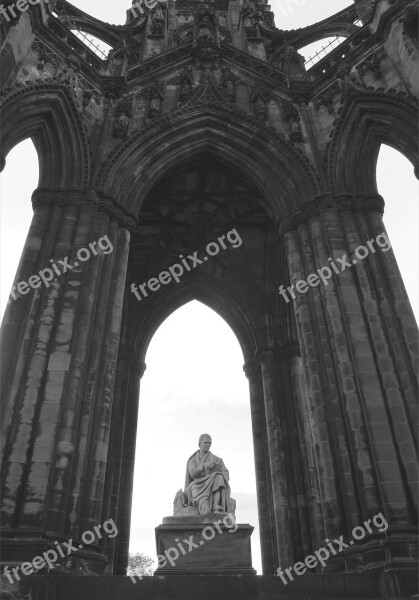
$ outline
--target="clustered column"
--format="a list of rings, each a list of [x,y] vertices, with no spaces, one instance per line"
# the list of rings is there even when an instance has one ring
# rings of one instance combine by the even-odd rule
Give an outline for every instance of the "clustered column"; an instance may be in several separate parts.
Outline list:
[[[323,510],[324,529],[319,537],[346,534],[366,519],[382,511],[399,541],[403,536],[406,543],[404,550],[398,543],[398,559],[410,563],[411,543],[410,529],[415,525],[415,508],[416,470],[413,466],[417,450],[414,434],[415,411],[414,398],[418,394],[414,366],[417,362],[416,329],[414,320],[392,250],[379,247],[375,240],[385,232],[382,220],[383,201],[378,195],[333,197],[326,195],[316,203],[309,203],[285,218],[279,225],[286,249],[291,286],[323,267],[330,267],[332,274],[328,281],[297,294],[293,301],[301,350],[307,397],[307,408],[301,406],[300,415],[309,420],[317,464],[321,466],[319,479]],[[337,259],[345,257],[349,264],[344,270],[331,268],[331,264],[340,265]],[[368,240],[375,243],[374,252],[367,245]],[[369,554],[364,552],[364,562],[369,563]],[[382,553],[382,560],[388,560],[389,554]],[[368,250],[357,250],[362,245]]]
[[[54,540],[78,538],[101,521],[114,382],[130,235],[136,219],[118,208],[113,200],[90,190],[67,190],[39,189],[33,194],[34,216],[15,282],[25,281],[45,268],[54,268],[54,277],[9,304],[3,323],[2,344],[4,393],[7,400],[2,426],[4,446],[1,513],[4,530],[3,544],[12,548],[17,562],[30,558],[27,548],[19,540],[23,536],[35,540],[30,553],[52,545]],[[86,568],[92,572],[101,572],[106,562],[99,543],[89,545],[89,557],[97,551],[98,559],[86,559]],[[102,246],[95,245],[95,253],[90,245],[102,238]],[[54,265],[61,269],[57,275]]]

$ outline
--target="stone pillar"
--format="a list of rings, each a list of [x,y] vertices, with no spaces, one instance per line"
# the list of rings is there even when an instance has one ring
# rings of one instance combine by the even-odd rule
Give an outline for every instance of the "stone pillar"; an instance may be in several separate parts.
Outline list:
[[[284,406],[286,422],[286,443],[287,451],[286,462],[290,484],[289,500],[295,560],[304,560],[305,556],[310,553],[311,543],[319,539],[318,532],[322,530],[323,522],[321,500],[318,484],[318,472],[313,449],[313,442],[309,419],[306,418],[307,405],[307,398],[302,368],[300,348],[297,341],[290,340],[281,345],[278,353],[279,357],[279,365],[281,396]]]
[[[413,415],[413,398],[418,392],[414,375],[415,353],[414,322],[392,252],[382,252],[377,246],[362,260],[354,254],[355,249],[385,231],[381,223],[382,200],[378,197],[341,197],[335,200],[326,194],[318,203],[309,203],[282,221],[280,229],[286,248],[291,285],[295,285],[324,266],[341,265],[337,259],[345,257],[349,264],[344,270],[331,268],[332,274],[326,285],[321,282],[302,293],[295,292],[294,306],[307,389],[308,409],[317,461],[321,465],[320,484],[324,518],[324,535],[349,535],[353,528],[382,511],[390,526],[386,534],[372,533],[366,540],[357,542],[357,552],[362,545],[369,546],[369,551],[363,551],[362,561],[364,565],[378,565],[378,560],[388,563],[411,564],[414,524],[416,470],[413,466],[416,453],[411,422]],[[360,559],[353,549],[338,558],[346,568]],[[386,553],[386,549],[392,544],[392,550]]]
[[[134,479],[136,442],[140,388],[140,382],[146,369],[145,363],[139,361],[133,349],[128,350],[124,348],[121,357],[121,363],[118,367],[115,395],[116,411],[112,416],[111,456],[112,460],[108,467],[107,480],[109,484],[109,489],[114,489],[111,510],[118,528],[118,537],[114,540],[108,540],[107,545],[112,547],[112,553],[107,549],[106,554],[110,561],[108,566],[109,574],[125,575],[128,562],[131,521],[133,483]],[[114,483],[111,488],[111,479]]]
[[[275,539],[275,526],[273,514],[271,510],[272,502],[272,491],[269,464],[269,456],[262,381],[260,365],[255,362],[249,362],[243,367],[249,382],[250,401],[254,447],[259,525],[263,574],[274,574],[278,565],[278,560]]]
[[[286,464],[287,458],[285,454],[286,449],[285,438],[286,421],[284,413],[284,408],[281,404],[282,398],[278,388],[277,375],[277,367],[274,349],[268,348],[258,352],[256,358],[260,365],[262,377],[267,435],[269,451],[269,461],[272,486],[272,503],[278,555],[278,566],[287,567],[294,562],[294,550],[289,502],[291,493],[288,488],[288,480]]]
[[[136,219],[118,208],[111,198],[97,195],[95,191],[39,189],[33,194],[34,216],[15,281],[27,281],[42,270],[49,267],[53,278],[45,283],[33,280],[35,289],[22,289],[24,294],[9,305],[3,323],[1,352],[5,359],[4,394],[7,402],[2,425],[2,438],[4,442],[1,516],[3,529],[3,560],[18,563],[29,559],[50,547],[54,548],[53,542],[73,538],[74,542],[82,544],[81,535],[101,522],[114,381],[130,235]],[[78,554],[87,572],[100,573],[107,562],[96,540]],[[96,243],[102,238],[102,250]]]
[[[296,423],[296,428],[304,487],[304,497],[300,500],[306,511],[306,515],[301,515],[301,520],[303,551],[305,557],[313,547],[320,548],[320,543],[324,538],[324,526],[323,509],[320,485],[320,476],[315,447],[315,440],[310,415],[310,410],[305,382],[301,356],[296,354],[288,359],[288,363],[291,382],[291,400],[294,406]],[[306,518],[308,522],[306,528],[304,526]]]

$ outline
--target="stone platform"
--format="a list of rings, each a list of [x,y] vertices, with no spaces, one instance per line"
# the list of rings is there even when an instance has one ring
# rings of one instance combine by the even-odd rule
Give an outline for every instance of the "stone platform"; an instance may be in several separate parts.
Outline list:
[[[256,574],[252,566],[250,537],[255,528],[248,524],[236,524],[231,520],[227,521],[228,527],[222,520],[224,515],[216,515],[212,514],[207,517],[196,517],[176,519],[176,517],[168,517],[164,519],[165,523],[155,528],[157,554],[159,558],[158,567],[155,574],[212,574],[216,575],[225,574]]]
[[[22,579],[20,583],[3,588],[2,600],[207,600],[275,600],[392,600],[396,599],[410,600],[417,591],[417,580],[415,573],[399,571],[390,573],[334,574],[311,574],[300,576],[285,586],[279,577],[270,576],[186,575],[175,574],[146,577],[134,584],[129,577],[51,576],[29,576]]]

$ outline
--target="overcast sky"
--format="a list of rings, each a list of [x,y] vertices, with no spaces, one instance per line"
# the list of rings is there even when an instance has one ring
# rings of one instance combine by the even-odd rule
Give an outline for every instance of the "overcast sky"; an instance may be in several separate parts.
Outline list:
[[[243,357],[237,340],[225,322],[212,311],[199,303],[193,302],[180,309],[165,321],[152,340],[146,357],[147,369],[142,381],[137,451],[142,458],[136,462],[136,479],[133,502],[131,552],[141,551],[155,558],[154,527],[161,523],[163,517],[171,514],[174,495],[183,485],[187,458],[196,450],[199,435],[207,431],[213,438],[213,452],[223,458],[230,471],[232,495],[237,501],[237,515],[239,522],[250,523],[256,527],[252,547],[255,568],[260,570],[254,466],[247,380],[242,372]],[[377,174],[379,190],[386,200],[385,221],[416,315],[418,311],[418,183],[414,178],[412,165],[402,156],[390,148],[383,147],[380,153]],[[0,300],[3,313],[32,215],[30,197],[37,184],[38,174],[36,154],[30,141],[21,144],[9,154],[5,170],[0,178],[1,194],[1,261]],[[308,0],[297,7],[291,2],[276,0],[270,4],[277,15],[276,26],[283,28],[296,28],[318,21],[352,3],[344,1]],[[73,3],[92,15],[110,23],[123,24],[126,10],[131,4],[106,0],[78,0]],[[147,481],[147,490],[141,487]]]

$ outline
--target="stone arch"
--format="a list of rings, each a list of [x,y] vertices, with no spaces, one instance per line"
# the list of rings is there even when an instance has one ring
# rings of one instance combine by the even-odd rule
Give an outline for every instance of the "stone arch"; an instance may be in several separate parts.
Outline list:
[[[376,165],[381,144],[387,144],[402,153],[414,165],[416,177],[419,175],[419,154],[417,150],[418,125],[417,120],[417,103],[408,94],[352,90],[334,130],[327,154],[327,161],[329,184],[336,193],[377,193],[376,174]]]
[[[38,83],[15,88],[2,100],[2,142],[1,151],[3,168],[7,154],[12,148],[25,139],[30,137],[33,141],[39,157],[40,175],[39,186],[60,188],[75,187],[85,187],[89,182],[90,163],[89,144],[82,120],[70,91],[64,86],[57,83]]]
[[[206,153],[215,156],[247,181],[251,171],[254,184],[263,192],[264,209],[276,220],[284,212],[306,200],[314,197],[319,190],[319,182],[316,172],[302,152],[270,128],[261,126],[253,119],[229,110],[206,106],[201,110],[180,111],[176,118],[161,120],[133,136],[115,152],[101,173],[98,185],[111,195],[120,197],[128,210],[138,215],[144,199],[157,180],[169,170]]]
[[[229,296],[227,303],[225,293],[215,285],[202,278],[198,281],[193,281],[186,283],[173,293],[173,290],[166,292],[160,302],[155,303],[150,311],[146,311],[135,325],[136,333],[134,345],[137,351],[138,358],[141,362],[145,362],[146,353],[150,342],[156,332],[166,319],[177,310],[192,300],[197,300],[216,312],[229,326],[237,338],[243,353],[245,363],[251,360],[258,346],[258,335],[251,317],[248,312],[248,308],[238,298]]]

